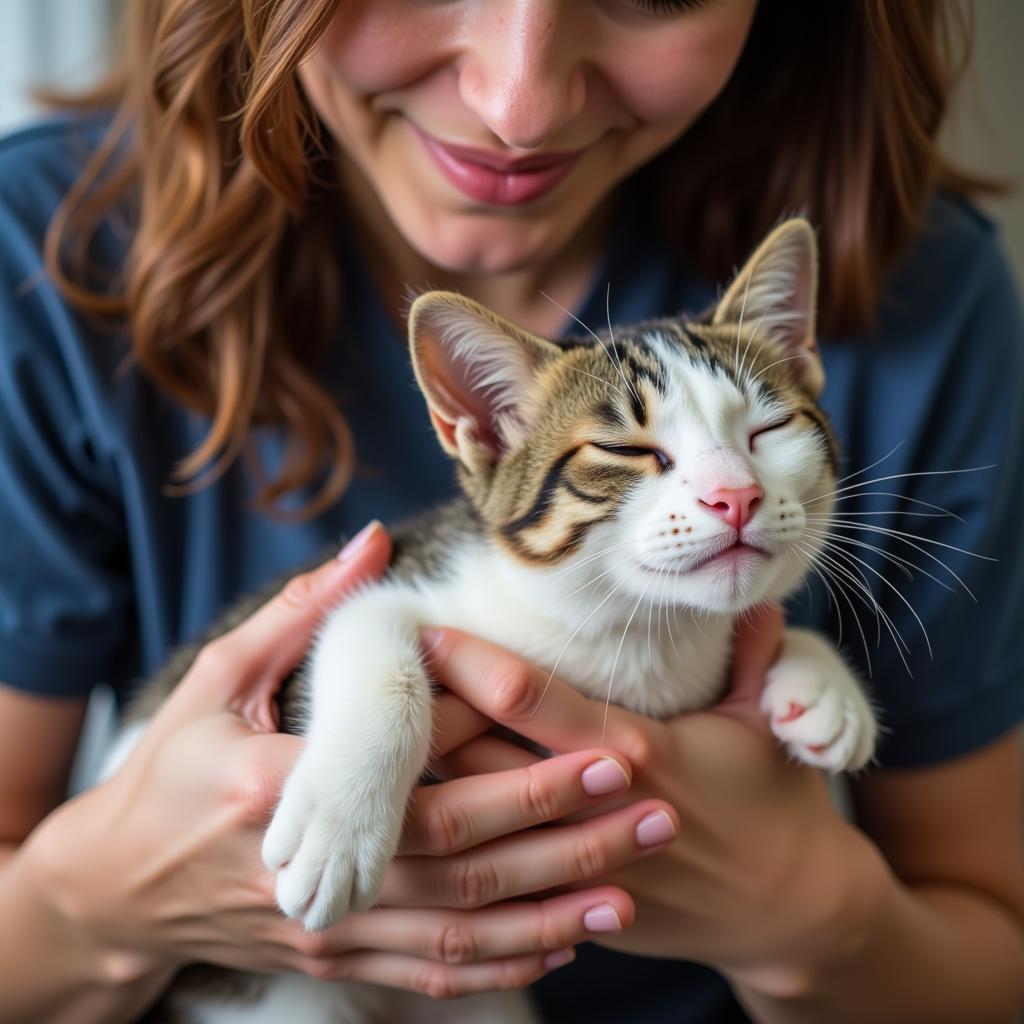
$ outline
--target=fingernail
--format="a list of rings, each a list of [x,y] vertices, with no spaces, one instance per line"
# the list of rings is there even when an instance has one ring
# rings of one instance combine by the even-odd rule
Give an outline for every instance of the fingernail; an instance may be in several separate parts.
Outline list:
[[[675,838],[676,830],[672,821],[664,811],[656,811],[643,818],[636,827],[635,833],[638,844],[643,847],[649,847],[665,843]]]
[[[433,628],[428,627],[421,630],[420,634],[422,647],[425,653],[430,653],[440,645],[443,635],[441,631]]]
[[[630,781],[629,777],[621,765],[613,759],[604,757],[588,766],[581,774],[581,782],[586,793],[593,796],[606,795],[624,790],[629,787]]]
[[[614,907],[610,904],[605,903],[589,909],[583,916],[583,923],[587,931],[594,933],[600,933],[617,932],[622,930],[622,923]]]
[[[546,955],[543,962],[546,969],[551,970],[564,966],[572,962],[576,956],[575,949],[569,948],[551,952]]]
[[[363,549],[369,540],[382,526],[379,520],[374,520],[369,523],[353,538],[344,546],[337,556],[337,560],[341,562],[349,561]]]

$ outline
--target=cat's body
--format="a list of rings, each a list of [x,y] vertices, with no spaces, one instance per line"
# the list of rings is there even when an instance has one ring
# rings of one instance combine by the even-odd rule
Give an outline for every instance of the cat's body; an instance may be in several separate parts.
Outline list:
[[[798,585],[820,546],[807,526],[805,504],[827,513],[834,484],[835,444],[814,399],[822,383],[813,341],[814,239],[802,221],[779,227],[734,283],[709,321],[664,321],[621,330],[593,344],[555,344],[527,335],[464,299],[434,294],[417,301],[411,316],[413,358],[442,444],[458,460],[466,497],[396,533],[396,560],[388,577],[350,598],[326,618],[304,673],[287,697],[286,722],[300,722],[307,744],[288,781],[263,843],[264,861],[276,874],[280,908],[313,929],[326,928],[349,910],[372,907],[400,834],[409,793],[429,761],[432,697],[419,638],[422,627],[439,623],[482,636],[551,671],[590,697],[661,719],[705,707],[723,692],[735,617],[758,602],[781,599]],[[876,724],[860,687],[831,646],[809,632],[789,631],[760,703],[793,756],[835,770],[862,766],[872,754]],[[412,1019],[407,997],[291,977],[248,981],[233,1002],[178,985],[159,1011],[192,1024],[261,1021],[285,1000],[296,1023]],[[473,1020],[528,1020],[524,997],[505,994],[473,1004]],[[150,706],[186,671],[185,654],[143,696]]]

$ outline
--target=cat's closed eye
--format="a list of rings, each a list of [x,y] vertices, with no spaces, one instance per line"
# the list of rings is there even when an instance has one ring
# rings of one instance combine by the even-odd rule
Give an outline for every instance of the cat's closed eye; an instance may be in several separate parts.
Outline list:
[[[664,470],[672,468],[673,463],[670,457],[664,452],[656,448],[592,441],[592,446],[612,454],[629,458],[653,456],[657,459],[660,467]]]
[[[750,432],[748,442],[751,452],[754,448],[755,440],[763,435],[779,430],[789,425],[794,419],[793,414]]]

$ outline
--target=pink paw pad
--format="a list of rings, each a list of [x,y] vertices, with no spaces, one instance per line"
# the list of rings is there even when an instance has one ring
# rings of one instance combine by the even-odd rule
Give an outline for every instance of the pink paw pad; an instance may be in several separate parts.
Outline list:
[[[805,706],[790,700],[788,709],[785,715],[781,717],[776,717],[775,721],[779,724],[785,724],[796,720],[806,713],[807,709]]]

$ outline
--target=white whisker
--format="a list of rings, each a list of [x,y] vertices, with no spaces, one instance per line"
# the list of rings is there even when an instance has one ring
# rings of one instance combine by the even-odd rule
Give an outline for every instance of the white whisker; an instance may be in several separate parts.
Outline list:
[[[994,464],[957,470],[944,470],[911,472],[899,474],[894,474],[861,482],[857,484],[847,486],[807,500],[804,504],[811,504],[825,498],[846,492],[861,487],[890,480],[929,476],[954,475],[990,470],[998,467]]]
[[[535,706],[530,715],[531,718],[536,714],[554,678],[560,663],[568,647],[585,625],[618,590],[626,581],[628,577],[624,576],[590,612],[576,628],[563,645],[549,675]]]
[[[915,504],[934,509],[963,523],[963,519],[945,508],[930,503],[893,492],[861,491],[841,496],[836,498],[835,503],[851,500],[857,500],[865,497],[878,496],[896,498],[908,503]],[[810,499],[808,503],[816,501],[821,499]],[[844,515],[850,515],[854,513],[838,513]]]
[[[869,465],[858,470],[841,478],[836,481],[837,485],[842,484],[869,471],[888,459],[905,444],[905,440],[900,440],[888,453]]]
[[[815,563],[812,552],[807,557],[809,568],[820,578],[828,593],[831,601],[835,604],[837,618],[839,625],[839,634],[837,640],[837,647],[842,649],[843,623],[841,609],[825,574]],[[849,596],[838,580],[835,580],[837,588],[849,607],[862,640],[867,668],[868,676],[872,677],[873,673],[868,642],[857,612]],[[878,617],[876,612],[876,622]]]
[[[871,550],[896,565],[912,581],[914,577],[910,570],[924,575],[948,591],[955,593],[955,589],[915,563],[867,542],[844,536],[827,535],[814,530],[807,530],[810,535],[827,539],[830,545],[837,544],[847,544]]]
[[[913,548],[938,564],[949,573],[976,602],[976,597],[959,575],[937,556],[914,543],[914,540],[951,550],[974,558],[996,563],[997,559],[928,538],[876,525],[841,523],[833,523],[833,530],[841,530],[873,533],[891,537]],[[833,532],[833,538],[842,536]]]
[[[613,359],[612,354],[603,340],[586,324],[577,316],[558,302],[545,292],[540,294],[577,323],[595,339],[601,347],[609,361],[617,370],[626,388],[636,394],[630,383],[627,379],[617,356]]]
[[[934,654],[926,628],[920,617],[907,598],[882,574],[864,560],[849,552],[834,548],[830,554],[845,561],[852,561],[859,564],[865,569],[874,575],[895,594],[898,599],[907,607],[917,622],[924,638],[930,658],[934,659]]]
[[[614,677],[617,668],[617,664],[628,632],[632,622],[650,586],[650,582],[644,588],[627,620],[623,630],[610,673],[601,736],[601,743],[603,746],[605,738]]]

